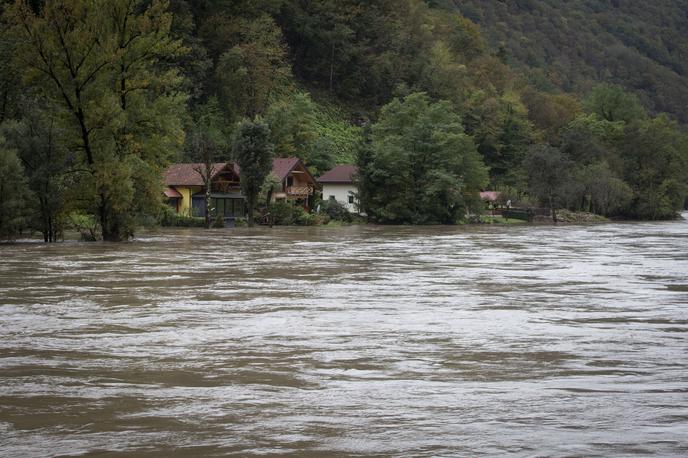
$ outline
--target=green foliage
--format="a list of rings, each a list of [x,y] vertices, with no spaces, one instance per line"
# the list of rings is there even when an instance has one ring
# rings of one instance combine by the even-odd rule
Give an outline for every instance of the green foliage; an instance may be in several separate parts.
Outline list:
[[[58,107],[65,134],[64,142],[80,152],[79,163],[86,173],[73,184],[73,193],[82,197],[77,202],[84,213],[98,214],[103,238],[107,240],[120,240],[131,236],[136,212],[151,211],[150,204],[160,201],[159,176],[170,155],[181,145],[184,135],[181,124],[185,97],[176,90],[181,83],[177,68],[164,64],[186,51],[169,35],[173,16],[167,12],[167,1],[159,0],[150,2],[122,0],[102,2],[96,8],[88,0],[60,0],[44,3],[38,15],[34,13],[25,0],[19,0],[5,13],[5,19],[11,26],[18,43],[13,56],[15,69],[25,76],[25,83],[41,97],[47,97]]]
[[[596,115],[601,119],[611,122],[621,121],[627,123],[637,120],[642,119],[646,116],[644,108],[637,97],[624,91],[620,86],[603,84],[595,87],[585,101],[585,105],[588,112]]]
[[[657,0],[650,2],[622,1],[566,1],[536,0],[502,1],[463,0],[452,2],[451,10],[460,12],[479,25],[492,50],[500,55],[539,89],[549,91],[557,89],[583,96],[592,87],[601,82],[615,83],[634,93],[652,113],[668,112],[683,122],[688,122],[688,36],[686,32],[685,3],[673,0]]]
[[[290,225],[309,226],[327,224],[329,219],[308,212],[301,206],[288,201],[278,201],[270,204],[268,210],[270,217],[271,223],[275,225],[286,226]]]
[[[224,219],[222,215],[218,215],[213,222],[212,227],[215,228],[224,228]]]
[[[270,130],[267,124],[257,117],[254,121],[245,120],[237,125],[232,140],[232,154],[240,168],[240,178],[242,191],[247,200],[248,218],[249,227],[253,227],[253,215],[257,204],[257,200],[266,179],[271,172],[274,149],[270,139]]]
[[[552,217],[556,222],[556,209],[564,205],[571,183],[571,171],[574,163],[557,148],[549,146],[535,146],[530,149],[524,161],[524,167],[527,173],[530,193],[548,207],[552,212]]]
[[[271,203],[268,210],[272,223],[276,225],[292,225],[294,221],[294,206],[292,203],[285,201],[279,201]]]
[[[290,67],[287,61],[287,49],[283,42],[281,30],[269,16],[264,15],[251,21],[238,19],[237,28],[241,37],[235,45],[220,56],[216,69],[215,75],[218,92],[232,119],[250,118],[265,113],[271,101],[289,89],[292,76]]]
[[[487,170],[490,189],[511,189],[522,203],[549,202],[550,174],[535,168],[535,162],[568,175],[552,195],[553,205],[613,215],[653,219],[673,216],[686,195],[686,128],[655,115],[664,110],[680,121],[688,122],[688,41],[681,7],[671,0],[658,0],[639,7],[632,2],[602,2],[527,0],[513,2],[394,0],[363,2],[356,0],[58,0],[47,2],[7,1],[0,36],[0,121],[11,148],[17,151],[35,199],[23,224],[42,231],[46,240],[56,240],[68,213],[96,215],[102,238],[116,241],[130,236],[137,222],[158,213],[162,202],[160,176],[169,161],[178,159],[209,164],[243,150],[252,210],[272,197],[264,172],[271,143],[277,156],[299,156],[316,176],[336,164],[359,162],[362,168],[360,195],[373,221],[423,223],[460,221],[468,208],[481,206],[476,191],[487,186]],[[270,132],[268,139],[246,141],[242,118],[263,115]],[[541,153],[551,147],[556,147],[567,160],[555,166]],[[311,218],[291,211],[289,219],[308,225]]]
[[[572,192],[566,197],[569,201],[569,208],[595,213],[606,216],[618,215],[628,207],[632,197],[632,190],[625,182],[613,173],[606,162],[600,162],[578,168],[573,175],[578,186],[574,188],[578,192]]]
[[[688,190],[686,186],[688,175],[688,138],[685,132],[680,132],[675,123],[663,116],[654,119],[634,122],[626,126],[620,148],[624,153],[624,178],[632,190],[633,196],[629,214],[634,217],[644,219],[662,219],[674,217],[683,207]]]
[[[457,222],[475,200],[469,198],[487,183],[487,173],[470,137],[463,132],[459,118],[453,111],[449,102],[431,102],[425,93],[410,94],[402,100],[396,99],[382,109],[379,121],[373,126],[370,149],[362,154],[359,163],[360,182],[359,187],[363,209],[373,221],[388,223],[405,223],[426,224],[435,223],[452,224]]]
[[[53,109],[41,107],[37,101],[25,99],[22,109],[22,119],[18,122],[7,121],[0,127],[10,144],[17,152],[25,169],[30,189],[36,198],[36,207],[30,222],[31,228],[41,231],[45,242],[56,242],[62,232],[66,205],[65,192],[73,181],[74,172],[70,177],[67,173],[74,161],[74,153],[69,152],[62,141],[66,133],[61,129],[57,114]]]
[[[173,209],[167,206],[162,206],[158,218],[158,223],[164,227],[205,227],[205,219],[201,217],[196,217],[188,216],[176,213]]]
[[[336,200],[332,199],[329,199],[322,202],[320,211],[327,215],[331,220],[342,221],[347,223],[352,222],[353,218],[351,214],[347,208],[342,204]]]
[[[353,163],[360,138],[360,129],[347,122],[333,109],[317,105],[307,93],[298,92],[282,99],[271,105],[266,116],[266,120],[270,126],[272,137],[277,157],[285,157],[296,156],[302,159],[308,165],[311,172],[317,175],[330,169],[337,163]]]
[[[0,136],[0,240],[12,239],[23,229],[27,227],[30,202],[31,197],[27,179],[20,161],[15,151],[8,148],[5,144],[4,139]]]
[[[78,211],[74,211],[69,214],[67,218],[67,225],[72,229],[80,233],[81,239],[85,241],[93,241],[97,240],[97,234],[100,229],[98,220],[95,216]]]

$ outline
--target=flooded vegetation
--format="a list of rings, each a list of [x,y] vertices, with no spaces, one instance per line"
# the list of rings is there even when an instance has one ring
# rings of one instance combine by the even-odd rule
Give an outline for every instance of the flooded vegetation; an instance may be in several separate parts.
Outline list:
[[[688,453],[688,338],[688,223],[681,221],[658,223],[619,223],[591,226],[279,228],[250,230],[164,230],[124,244],[82,243],[0,245],[0,452],[2,456],[74,455],[83,453],[177,455],[275,454],[432,456],[437,455],[682,455]]]

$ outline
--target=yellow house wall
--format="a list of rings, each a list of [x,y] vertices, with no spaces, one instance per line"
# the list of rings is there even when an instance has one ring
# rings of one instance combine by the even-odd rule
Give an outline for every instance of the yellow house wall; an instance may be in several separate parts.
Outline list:
[[[179,204],[179,213],[185,215],[191,215],[191,196],[196,193],[202,189],[200,186],[191,186],[189,187],[176,187],[176,190],[180,193],[182,197]]]

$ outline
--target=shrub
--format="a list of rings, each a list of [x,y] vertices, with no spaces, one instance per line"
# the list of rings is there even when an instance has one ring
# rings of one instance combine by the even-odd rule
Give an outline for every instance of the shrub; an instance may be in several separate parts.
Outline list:
[[[69,214],[68,219],[68,224],[70,228],[79,232],[82,240],[87,241],[95,241],[97,238],[97,234],[99,227],[97,218],[93,215],[75,211]]]
[[[273,202],[269,207],[269,213],[272,220],[273,224],[278,225],[289,225],[293,224],[294,216],[294,207],[291,203],[284,201]]]
[[[213,222],[212,225],[213,228],[224,228],[225,224],[224,223],[224,218],[220,215],[218,215]]]
[[[352,221],[352,215],[345,206],[336,200],[330,199],[322,203],[321,211],[329,216],[330,219],[339,221],[350,222]]]
[[[205,227],[205,219],[202,217],[194,217],[177,214],[172,208],[165,206],[161,211],[158,220],[159,224],[164,227]]]

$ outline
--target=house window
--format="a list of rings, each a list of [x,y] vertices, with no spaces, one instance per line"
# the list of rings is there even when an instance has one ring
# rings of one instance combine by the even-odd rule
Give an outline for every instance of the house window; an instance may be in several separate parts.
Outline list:
[[[329,198],[330,202],[331,201],[337,200],[336,199],[334,195],[330,195]]]
[[[353,204],[354,202],[354,196],[351,194],[349,194],[348,197],[348,202],[349,204]]]
[[[289,176],[288,178],[287,176],[287,187],[292,187],[294,181],[293,176]]]

